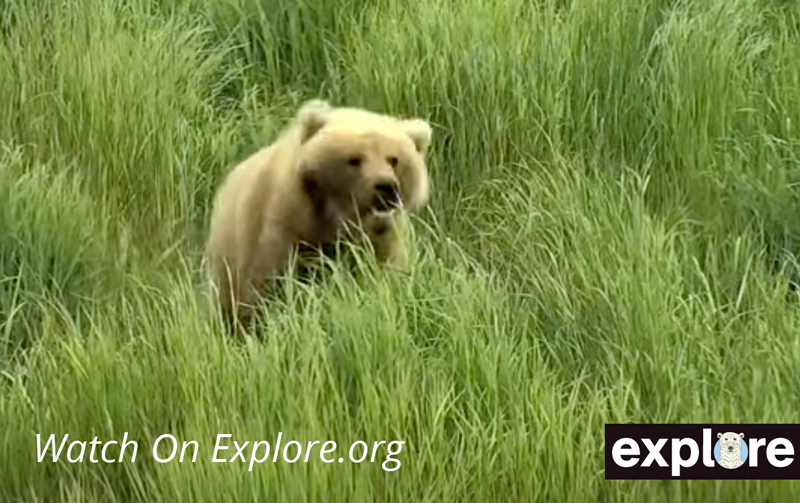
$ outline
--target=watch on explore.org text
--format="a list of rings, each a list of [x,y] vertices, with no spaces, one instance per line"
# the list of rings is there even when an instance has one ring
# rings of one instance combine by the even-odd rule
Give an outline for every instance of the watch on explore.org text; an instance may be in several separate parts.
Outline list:
[[[329,440],[325,441],[315,440],[304,442],[285,439],[281,431],[273,441],[261,440],[237,440],[230,434],[221,433],[216,436],[214,445],[205,446],[194,440],[180,441],[172,434],[164,434],[155,439],[147,451],[157,463],[195,463],[199,456],[207,456],[212,463],[243,463],[250,473],[263,463],[300,463],[319,462],[327,464],[342,463],[378,463],[385,472],[395,472],[402,466],[398,457],[406,441],[394,440],[382,440],[369,442],[361,440],[355,441],[341,450],[335,441]],[[128,462],[135,463],[139,454],[139,442],[130,438],[126,431],[121,440],[101,440],[95,437],[91,440],[70,438],[69,433],[58,439],[54,433],[46,437],[36,434],[38,462],[97,463],[107,464]]]

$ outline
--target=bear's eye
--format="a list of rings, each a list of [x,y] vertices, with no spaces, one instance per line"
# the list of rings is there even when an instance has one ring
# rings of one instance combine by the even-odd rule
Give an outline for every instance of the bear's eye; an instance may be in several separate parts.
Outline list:
[[[392,167],[394,168],[397,166],[398,162],[398,158],[394,156],[390,156],[387,160]]]
[[[349,158],[348,157],[347,163],[351,166],[358,167],[361,163],[361,158],[357,156],[353,156]]]

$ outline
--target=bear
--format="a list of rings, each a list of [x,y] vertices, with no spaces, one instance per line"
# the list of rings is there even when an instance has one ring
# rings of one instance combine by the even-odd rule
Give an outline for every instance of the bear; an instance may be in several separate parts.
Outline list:
[[[432,140],[432,129],[428,121],[417,117],[401,118],[354,107],[336,107],[326,100],[312,99],[300,106],[290,123],[270,145],[262,148],[234,167],[228,174],[215,195],[205,254],[210,277],[225,319],[245,328],[251,320],[254,301],[270,292],[272,283],[284,270],[294,250],[320,250],[344,238],[360,235],[369,241],[379,262],[389,268],[402,269],[407,261],[404,233],[408,212],[427,205],[431,195],[426,157]]]
[[[744,437],[743,433],[726,432],[717,434],[720,445],[720,459],[719,464],[723,467],[729,469],[737,468],[743,464],[742,457],[742,442]]]

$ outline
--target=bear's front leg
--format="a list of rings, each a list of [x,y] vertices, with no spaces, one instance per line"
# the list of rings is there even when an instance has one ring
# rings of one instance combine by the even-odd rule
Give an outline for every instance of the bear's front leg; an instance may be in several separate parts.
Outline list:
[[[287,235],[280,228],[273,226],[267,226],[261,232],[255,246],[251,251],[248,262],[245,284],[241,296],[241,301],[237,307],[239,326],[243,328],[251,328],[253,324],[256,305],[260,300],[271,292],[275,279],[282,271],[291,253],[292,243]]]

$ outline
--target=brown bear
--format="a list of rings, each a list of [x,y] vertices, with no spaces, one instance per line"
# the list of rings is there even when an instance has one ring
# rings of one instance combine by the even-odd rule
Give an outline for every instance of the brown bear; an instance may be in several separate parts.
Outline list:
[[[270,282],[283,271],[292,252],[302,247],[319,249],[359,230],[369,239],[380,263],[402,268],[406,260],[403,232],[404,212],[427,205],[429,198],[429,181],[425,158],[433,135],[429,123],[419,118],[402,119],[357,108],[334,107],[324,100],[311,100],[302,106],[287,129],[270,145],[250,156],[231,171],[217,193],[214,204],[206,253],[210,274],[226,320],[243,323],[250,320],[252,302],[268,291]]]

